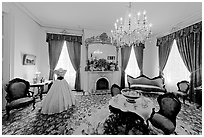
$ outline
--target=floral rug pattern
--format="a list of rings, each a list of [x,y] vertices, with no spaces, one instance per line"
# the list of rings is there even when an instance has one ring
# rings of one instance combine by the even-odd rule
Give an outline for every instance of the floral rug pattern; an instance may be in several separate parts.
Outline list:
[[[76,134],[74,135],[97,134],[103,134],[103,124],[102,124],[109,114],[108,107],[108,102],[111,97],[110,93],[105,95],[76,95],[77,104],[68,110],[58,114],[49,115],[45,115],[40,113],[41,102],[40,99],[37,99],[36,106],[35,110],[32,110],[32,106],[16,110],[12,110],[10,117],[7,121],[5,111],[2,112],[2,134],[5,135],[71,135]],[[187,102],[186,105],[182,104],[182,108],[177,117],[177,126],[174,134],[183,135],[202,135],[202,106],[197,110],[196,106]],[[162,134],[161,132],[154,128],[150,126],[150,134]],[[158,105],[155,97],[149,96],[154,102],[158,110]],[[102,114],[101,117],[99,117],[99,114]],[[133,133],[137,134],[136,132]]]

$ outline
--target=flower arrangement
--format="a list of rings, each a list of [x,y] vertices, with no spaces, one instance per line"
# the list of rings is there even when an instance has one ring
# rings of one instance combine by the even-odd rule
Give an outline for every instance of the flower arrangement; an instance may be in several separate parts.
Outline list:
[[[113,62],[110,62],[105,59],[95,59],[93,60],[88,60],[87,65],[85,69],[87,71],[113,71],[117,70],[117,64]]]

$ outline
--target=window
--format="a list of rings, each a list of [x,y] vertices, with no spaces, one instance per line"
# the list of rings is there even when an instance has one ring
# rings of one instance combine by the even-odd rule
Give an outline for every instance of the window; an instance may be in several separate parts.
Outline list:
[[[167,63],[164,69],[164,74],[165,82],[167,90],[168,91],[173,91],[177,90],[177,85],[176,87],[177,82],[182,81],[180,80],[185,80],[189,81],[190,79],[190,73],[187,69],[181,57],[177,47],[176,41],[174,40],[171,51],[170,52],[169,59],[168,57]]]
[[[127,67],[126,66],[125,75],[125,86],[128,87],[127,80],[127,74],[133,77],[136,77],[140,75],[140,71],[137,63],[135,54],[133,46],[132,45],[130,56]]]
[[[72,90],[73,88],[74,90],[75,82],[76,72],[73,67],[68,53],[66,42],[64,42],[63,46],[59,59],[58,63],[55,69],[62,68],[67,70],[66,74],[65,74],[64,78],[69,84]]]

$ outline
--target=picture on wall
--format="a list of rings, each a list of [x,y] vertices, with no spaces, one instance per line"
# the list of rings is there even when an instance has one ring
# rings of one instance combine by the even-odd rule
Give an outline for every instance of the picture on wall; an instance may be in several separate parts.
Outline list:
[[[115,60],[115,56],[107,56],[107,60]]]
[[[36,61],[36,56],[34,55],[28,54],[24,54],[23,57],[23,65],[35,65]]]

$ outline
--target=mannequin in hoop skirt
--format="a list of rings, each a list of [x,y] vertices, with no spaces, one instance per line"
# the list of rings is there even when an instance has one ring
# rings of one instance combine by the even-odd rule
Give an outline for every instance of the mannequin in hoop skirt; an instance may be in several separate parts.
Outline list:
[[[57,76],[57,78],[53,83],[45,98],[43,99],[42,103],[42,107],[41,112],[44,114],[52,114],[59,113],[70,108],[73,105],[75,105],[75,99],[74,94],[73,94],[71,89],[68,83],[64,78],[64,76],[66,72],[67,71],[62,69],[62,68],[58,68],[60,69],[54,71],[54,72]]]

